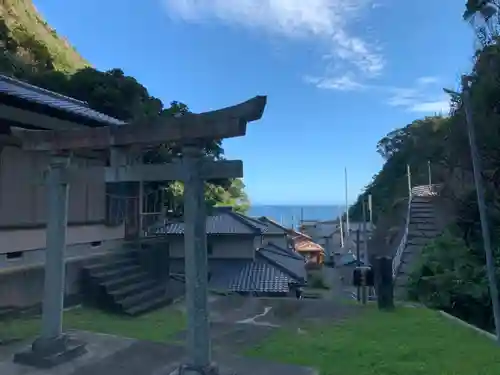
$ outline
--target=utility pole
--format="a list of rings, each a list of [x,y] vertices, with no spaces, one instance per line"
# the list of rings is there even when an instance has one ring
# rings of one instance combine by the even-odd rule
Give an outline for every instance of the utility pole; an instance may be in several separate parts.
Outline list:
[[[368,205],[369,215],[370,229],[373,230],[373,213],[372,198],[372,194],[369,194],[368,199]]]
[[[431,188],[432,184],[431,167],[431,163],[429,159],[428,162],[428,173],[429,187],[429,191]]]
[[[363,220],[363,224],[362,228],[363,232],[363,244],[364,242],[363,249],[364,254],[363,256],[365,264],[367,264],[368,256],[368,248],[367,244],[368,242],[367,233],[366,222],[367,224],[366,211],[366,206],[364,198],[362,201],[362,208],[363,212],[362,216]]]
[[[410,166],[411,165],[407,164],[407,173],[408,185],[409,197],[411,197],[412,193],[411,179],[411,175]]]
[[[357,267],[359,267],[361,266],[360,255],[360,232],[358,228],[356,231],[356,255]],[[357,286],[357,301],[359,302],[361,299],[361,290],[360,286]]]
[[[340,215],[339,220],[340,238],[340,244],[341,248],[344,248],[344,240],[343,236],[344,236],[343,232],[343,228],[342,215]]]
[[[495,262],[491,247],[491,241],[486,208],[484,194],[484,189],[481,174],[482,169],[481,160],[478,153],[473,120],[472,111],[470,107],[469,77],[463,76],[462,81],[463,90],[462,93],[462,98],[466,116],[466,122],[468,133],[472,163],[474,180],[476,189],[478,206],[485,254],[486,255],[487,271],[489,282],[489,287],[492,303],[497,343],[500,344],[500,305],[495,272]]]
[[[349,213],[348,194],[348,182],[347,173],[347,169],[345,166],[345,198],[346,218],[346,238],[348,238],[350,233]]]

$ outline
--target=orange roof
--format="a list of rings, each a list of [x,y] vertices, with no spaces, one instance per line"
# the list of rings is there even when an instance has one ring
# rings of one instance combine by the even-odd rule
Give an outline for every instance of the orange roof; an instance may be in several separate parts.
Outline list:
[[[301,252],[324,252],[324,251],[323,247],[316,243],[312,241],[303,239],[299,239],[296,241],[294,241],[294,246],[296,251]]]
[[[306,234],[303,233],[295,230],[296,229],[289,229],[289,235],[290,233],[293,237],[292,238],[294,241],[299,240],[311,240],[312,238]]]

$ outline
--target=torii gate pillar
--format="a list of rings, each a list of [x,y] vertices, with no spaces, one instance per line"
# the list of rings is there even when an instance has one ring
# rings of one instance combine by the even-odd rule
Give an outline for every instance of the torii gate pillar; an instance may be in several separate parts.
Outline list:
[[[65,173],[69,165],[70,157],[56,155],[51,157],[46,175],[47,197],[47,209],[48,213],[47,222],[44,279],[44,290],[41,334],[27,351],[19,352],[14,355],[14,362],[42,368],[49,368],[77,357],[86,352],[85,344],[67,335],[62,333],[63,312],[65,283],[65,258],[68,200],[68,182]]]
[[[217,372],[211,362],[211,351],[209,319],[207,296],[208,292],[207,277],[208,268],[206,246],[206,211],[204,195],[204,180],[201,174],[202,168],[202,149],[193,143],[183,148],[182,162],[185,176],[184,181],[184,223],[185,227],[184,236],[186,285],[186,298],[188,321],[187,347],[191,363],[181,366],[178,373],[203,375]]]

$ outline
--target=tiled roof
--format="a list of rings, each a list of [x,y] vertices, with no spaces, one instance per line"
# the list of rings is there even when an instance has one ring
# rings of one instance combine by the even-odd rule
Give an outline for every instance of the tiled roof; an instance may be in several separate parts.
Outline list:
[[[280,270],[280,269],[261,259],[256,259],[242,269],[237,278],[235,278],[229,286],[229,290],[236,292],[281,292],[285,293],[289,292],[289,285],[294,281],[291,277]]]
[[[262,216],[258,218],[259,221],[264,223],[267,225],[269,234],[280,234],[284,235],[288,233],[288,228],[285,227],[273,220],[267,217]]]
[[[307,273],[305,267],[305,258],[298,254],[286,249],[284,249],[273,244],[268,244],[267,246],[258,250],[257,255],[263,258],[279,268],[284,272],[295,279],[300,282],[305,282],[307,279]]]
[[[247,259],[232,259],[228,260],[220,259],[209,259],[209,271],[211,275],[209,282],[209,288],[213,290],[220,290],[224,291],[229,289],[229,286],[237,279],[244,268],[249,264],[253,262],[253,260]]]
[[[99,122],[105,125],[123,125],[125,122],[96,111],[90,108],[87,103],[38,87],[16,79],[2,75],[0,75],[0,93],[4,94],[31,102],[41,104],[65,112],[81,116],[90,120]]]
[[[212,216],[207,216],[206,223],[206,234],[262,234],[263,228],[257,226],[242,218],[237,214],[233,212],[228,208],[218,208],[212,212]],[[150,230],[152,234],[156,235],[169,234],[180,235],[184,234],[184,222],[172,222],[165,224],[161,223]]]
[[[282,252],[288,256],[289,256],[296,259],[305,260],[304,256],[297,252],[292,249],[287,249],[277,245],[273,242],[270,242],[264,247],[273,251],[278,251]]]
[[[288,229],[288,232],[290,236],[291,236],[293,240],[300,239],[300,238],[305,239],[311,240],[312,238],[308,235],[304,233],[297,231],[293,229]]]
[[[294,246],[295,250],[299,252],[303,251],[312,252],[322,252],[324,251],[323,247],[313,241],[300,239],[294,242]]]
[[[260,257],[254,260],[226,259],[208,259],[208,266],[210,274],[209,288],[213,290],[239,292],[288,292],[291,284],[300,284],[305,281],[294,277],[288,272],[284,272],[281,268],[264,258]],[[174,259],[170,261],[170,269],[172,273],[184,274],[184,260],[180,259]]]
[[[267,233],[268,231],[268,226],[264,223],[255,218],[250,217],[239,213],[234,213],[234,215],[236,215],[241,219],[243,220],[252,226],[256,227]]]

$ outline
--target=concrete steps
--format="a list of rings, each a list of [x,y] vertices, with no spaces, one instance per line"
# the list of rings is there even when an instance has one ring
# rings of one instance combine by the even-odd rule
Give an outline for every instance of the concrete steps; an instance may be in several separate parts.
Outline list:
[[[84,267],[84,288],[87,301],[98,307],[115,312],[135,316],[155,309],[170,303],[172,299],[167,292],[167,282],[160,282],[151,277],[140,263],[137,251],[131,250],[112,254]]]
[[[417,193],[417,196],[413,196],[410,208],[410,218],[408,228],[408,235],[406,247],[401,257],[401,261],[395,281],[395,294],[397,298],[405,299],[406,295],[406,288],[410,273],[418,260],[422,250],[425,245],[441,233],[436,224],[436,217],[435,208],[433,202],[434,197],[425,195],[427,190],[424,185],[419,191],[419,187],[413,189],[413,194]],[[422,190],[423,197],[418,195]]]

